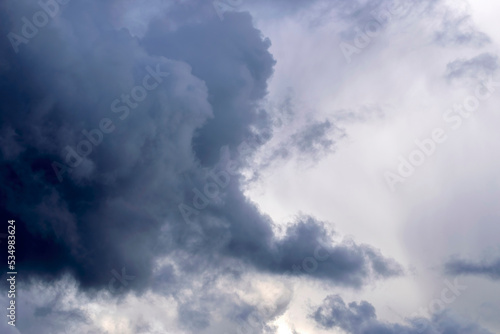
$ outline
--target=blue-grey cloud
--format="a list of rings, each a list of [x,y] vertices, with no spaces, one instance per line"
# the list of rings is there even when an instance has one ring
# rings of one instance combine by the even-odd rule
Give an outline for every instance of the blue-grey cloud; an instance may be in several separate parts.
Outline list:
[[[310,314],[310,318],[314,320],[319,327],[326,329],[340,329],[350,334],[492,334],[491,332],[474,323],[459,319],[448,312],[443,312],[433,315],[431,319],[417,318],[409,319],[407,325],[384,322],[377,319],[375,308],[369,303],[365,301],[346,304],[340,296],[336,295],[331,295],[326,297],[321,305]]]
[[[20,266],[27,277],[52,281],[67,273],[73,276],[82,290],[109,289],[117,293],[133,289],[148,290],[155,281],[152,272],[156,257],[181,253],[179,266],[183,271],[200,273],[213,267],[213,262],[235,259],[263,272],[282,274],[314,255],[325,232],[321,222],[311,219],[295,222],[281,241],[273,234],[273,222],[242,194],[237,168],[227,187],[215,184],[210,170],[218,165],[221,151],[226,150],[233,159],[237,159],[237,148],[244,142],[249,143],[250,151],[266,142],[272,134],[271,117],[256,105],[267,94],[267,82],[272,74],[275,61],[269,51],[270,42],[254,27],[249,13],[228,13],[221,21],[210,4],[193,2],[172,4],[154,17],[142,37],[133,36],[125,29],[117,30],[110,19],[114,6],[96,1],[73,1],[60,8],[60,12],[16,51],[10,40],[4,39],[0,48],[3,67],[0,84],[7,93],[0,98],[2,129],[2,215],[18,220]],[[400,267],[366,245],[334,244],[326,240],[329,257],[310,274],[302,270],[300,274],[344,285],[358,287],[374,278],[400,274]],[[9,1],[5,4],[10,22],[17,22],[37,8],[38,4]],[[311,133],[296,136],[297,145],[305,150],[317,144]],[[23,26],[2,24],[2,35],[12,31],[23,35]],[[317,129],[325,132],[331,125],[325,123]],[[179,204],[186,204],[188,213],[179,210]],[[320,146],[330,145],[321,138]],[[220,193],[212,199],[211,190]],[[119,280],[127,276],[126,285]]]
[[[291,222],[279,238],[274,232],[275,223],[244,195],[239,166],[249,166],[253,153],[274,136],[273,116],[259,104],[266,96],[276,61],[270,51],[271,43],[255,26],[248,12],[227,12],[221,20],[210,1],[168,1],[145,4],[152,13],[140,18],[141,34],[121,27],[115,20],[124,3],[74,0],[57,5],[58,11],[41,27],[35,28],[32,15],[42,10],[37,1],[4,1],[1,5],[0,35],[9,36],[0,42],[0,106],[0,215],[17,220],[19,271],[25,275],[27,285],[50,284],[69,275],[87,296],[106,289],[118,296],[130,291],[139,294],[149,290],[175,299],[180,327],[189,332],[214,331],[214,319],[225,317],[234,322],[245,321],[258,312],[258,306],[223,293],[216,285],[220,277],[230,276],[237,280],[246,272],[282,276],[307,277],[338,286],[359,288],[373,280],[402,275],[401,266],[369,245],[350,242],[334,242],[325,223],[305,215]],[[378,322],[373,307],[367,303],[347,305],[332,296],[313,317],[324,328],[338,327],[356,333],[414,333],[414,327]],[[339,114],[337,118],[311,122],[291,132],[287,144],[275,152],[283,157],[292,152],[308,158],[333,151],[344,132],[336,122],[367,119],[365,111]],[[88,319],[82,311],[58,309],[59,296],[24,315],[36,319],[20,326],[24,333],[36,333],[42,323],[46,332],[58,332],[62,321],[87,324]],[[466,23],[457,27],[449,18],[435,39],[442,45],[484,45],[489,39]],[[339,16],[354,27],[371,19],[373,10],[383,8],[383,2],[334,1]],[[496,70],[496,57],[484,54],[469,60],[450,63],[447,74],[450,78]],[[466,326],[443,314],[430,319],[432,333],[488,333],[472,325]],[[268,315],[259,314],[254,332],[272,331],[267,322],[282,314],[288,305],[287,297]],[[275,6],[286,6],[292,12],[315,5],[308,1],[279,2]],[[151,324],[138,322],[134,331],[151,331]],[[159,265],[157,259],[165,257],[172,263]],[[193,282],[201,277],[200,289],[196,290]],[[245,158],[239,148],[246,144]],[[481,267],[486,273],[495,265]],[[236,166],[228,173],[228,163]],[[56,324],[47,323],[54,316]],[[224,304],[224,311],[215,310]]]
[[[479,48],[491,43],[491,38],[486,34],[478,29],[473,22],[469,13],[457,12],[450,8],[446,8],[445,12],[441,14],[442,19],[440,28],[435,33],[435,39],[436,43],[444,47],[455,46],[464,46],[476,48]]]
[[[460,259],[454,259],[446,263],[445,268],[447,273],[453,275],[468,275],[481,276],[489,278],[495,280],[500,280],[500,259],[492,261],[475,261]]]
[[[483,80],[492,75],[497,71],[499,65],[498,62],[498,56],[490,53],[483,53],[469,59],[458,59],[447,64],[445,78],[449,81],[454,81],[466,78],[470,78],[478,80]]]
[[[291,136],[292,145],[296,147],[300,153],[311,153],[314,155],[322,151],[331,151],[334,147],[334,141],[328,137],[329,133],[334,130],[334,125],[329,121],[327,120],[322,122],[315,122],[306,126],[305,128]]]

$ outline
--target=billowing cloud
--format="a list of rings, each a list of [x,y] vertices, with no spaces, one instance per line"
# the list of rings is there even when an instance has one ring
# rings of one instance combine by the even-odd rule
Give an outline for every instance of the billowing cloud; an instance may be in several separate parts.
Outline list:
[[[84,290],[114,287],[121,279],[127,283],[114,292],[148,289],[157,257],[176,254],[189,259],[179,264],[181,271],[199,273],[210,268],[212,262],[236,259],[264,272],[283,274],[317,252],[322,240],[329,255],[310,276],[344,285],[358,287],[376,277],[389,277],[402,272],[397,264],[365,245],[334,243],[324,237],[326,232],[321,223],[313,219],[294,222],[282,240],[273,234],[273,222],[242,194],[237,167],[231,174],[219,169],[223,151],[232,159],[238,159],[237,149],[244,142],[252,152],[270,137],[271,119],[257,104],[267,94],[267,81],[272,74],[275,61],[269,51],[270,42],[255,28],[248,13],[228,13],[222,21],[207,4],[173,3],[152,17],[142,37],[133,36],[126,29],[116,30],[110,16],[116,7],[93,1],[83,3],[74,1],[58,8],[59,12],[26,43],[12,44],[11,40],[3,40],[2,56],[5,60],[1,81],[8,93],[1,98],[2,115],[2,204],[2,214],[17,219],[24,246],[19,251],[21,267],[28,277],[53,280],[69,272]],[[332,125],[325,121],[294,137],[300,150],[329,147],[333,143],[320,138]],[[26,7],[8,1],[12,21],[21,20],[21,13],[41,10],[33,3]],[[32,22],[4,29],[2,33],[14,32],[21,35],[32,28]],[[176,12],[175,26],[164,23]]]

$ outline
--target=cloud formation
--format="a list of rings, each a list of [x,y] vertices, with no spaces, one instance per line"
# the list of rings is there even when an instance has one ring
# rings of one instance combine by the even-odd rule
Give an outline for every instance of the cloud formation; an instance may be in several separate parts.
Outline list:
[[[340,296],[336,295],[330,295],[325,298],[323,303],[309,316],[316,321],[317,325],[325,329],[331,329],[336,328],[341,329],[350,334],[492,334],[492,333],[476,324],[459,319],[447,312],[443,312],[433,315],[431,319],[417,318],[408,320],[408,324],[404,325],[384,322],[377,319],[375,308],[369,303],[365,301],[346,304]]]
[[[483,276],[495,280],[500,280],[500,259],[496,260],[492,260],[474,261],[462,259],[455,259],[446,263],[445,268],[447,273],[451,275],[464,275]]]
[[[50,281],[68,273],[76,279],[82,289],[107,289],[125,277],[131,277],[116,293],[133,289],[144,290],[150,286],[157,257],[184,253],[181,270],[202,272],[214,260],[235,259],[264,272],[283,274],[315,253],[323,240],[330,255],[310,276],[344,285],[358,287],[376,277],[388,277],[400,274],[399,266],[368,246],[352,244],[334,244],[324,237],[326,232],[321,222],[311,219],[294,222],[282,240],[273,234],[273,222],[243,195],[237,173],[226,188],[220,188],[217,197],[196,214],[190,225],[179,210],[179,204],[185,203],[195,210],[196,190],[210,189],[210,168],[216,167],[224,150],[237,160],[237,147],[245,141],[251,149],[259,147],[270,137],[271,121],[266,111],[257,107],[257,102],[265,97],[275,61],[269,52],[270,42],[254,27],[249,13],[227,13],[222,21],[207,4],[173,2],[162,12],[152,16],[143,37],[132,36],[126,29],[116,30],[110,17],[116,7],[95,1],[75,2],[70,3],[26,44],[19,45],[19,53],[13,52],[9,40],[3,40],[2,57],[5,61],[0,84],[9,92],[0,99],[2,110],[16,111],[2,113],[2,214],[18,219],[23,242],[19,255],[23,271],[31,278],[38,277]],[[297,146],[303,150],[332,144],[326,140],[314,138],[333,126],[327,121],[294,136]],[[21,20],[23,11],[36,9],[36,3],[27,8],[12,1],[4,5],[10,9],[12,21]],[[11,28],[4,26],[2,31],[5,35]]]
[[[431,20],[424,42],[440,48],[469,47],[478,52],[471,56],[445,59],[438,68],[449,83],[477,80],[498,70],[496,54],[476,50],[492,41],[476,29],[465,13],[448,8],[441,1],[416,4],[406,1],[250,1],[220,14],[212,1],[184,0],[121,1],[5,0],[0,7],[0,61],[0,139],[0,215],[16,220],[18,268],[23,274],[19,332],[29,334],[43,332],[142,333],[225,333],[237,328],[246,333],[276,333],[276,321],[287,312],[294,294],[289,282],[313,282],[325,287],[360,292],[375,281],[405,275],[401,264],[369,244],[343,238],[342,231],[333,228],[328,215],[300,214],[278,224],[247,196],[248,177],[287,159],[316,161],[335,151],[348,131],[343,127],[358,123],[368,130],[372,120],[385,118],[386,102],[394,100],[383,79],[374,84],[364,63],[392,37],[403,34],[397,23]],[[268,25],[245,10],[249,8],[289,22],[300,17],[307,31],[326,33],[337,54],[313,60],[291,56],[293,67],[307,59],[330,76],[334,98],[325,100],[325,110],[302,110],[286,99],[276,116],[265,102],[283,53],[263,32]],[[419,319],[402,326],[377,320],[374,307],[367,302],[346,304],[339,296],[329,296],[311,317],[325,330],[336,327],[352,333],[416,333],[421,323]],[[381,211],[370,169],[358,168],[364,161],[359,156],[337,174],[318,175],[319,182],[346,177],[353,166],[367,200],[367,213]],[[364,78],[351,81],[356,90],[343,97],[341,92],[356,75],[355,64],[347,69],[337,42],[359,43],[361,32],[375,19],[380,25],[379,34],[352,56]],[[427,321],[426,333],[490,333],[475,325],[459,321],[446,312]],[[498,279],[498,262],[475,263],[458,260],[447,265],[451,273],[476,274]],[[356,197],[352,184],[346,193],[339,181],[338,193],[314,201],[340,204],[339,197]],[[302,86],[324,87],[319,75],[308,75]],[[312,38],[307,43],[299,38],[297,44],[315,46],[328,43]],[[333,215],[354,223],[360,216],[342,213]],[[387,10],[401,5],[404,10],[387,17]],[[384,221],[384,215],[366,219],[368,224]]]

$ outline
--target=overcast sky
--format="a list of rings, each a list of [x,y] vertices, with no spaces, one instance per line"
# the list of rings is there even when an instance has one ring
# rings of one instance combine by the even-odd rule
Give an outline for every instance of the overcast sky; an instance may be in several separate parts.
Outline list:
[[[153,0],[149,1],[47,0],[4,0],[0,5],[0,93],[1,219],[16,221],[16,327],[0,321],[1,333],[68,333],[149,334],[177,333],[378,334],[500,334],[500,134],[498,130],[500,94],[498,5],[489,1],[335,0]],[[0,309],[9,305],[6,264],[1,275]],[[7,227],[0,234],[1,248],[7,258]]]

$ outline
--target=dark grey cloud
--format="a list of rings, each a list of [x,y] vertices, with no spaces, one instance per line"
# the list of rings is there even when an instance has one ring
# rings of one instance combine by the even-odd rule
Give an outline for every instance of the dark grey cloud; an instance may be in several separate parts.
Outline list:
[[[375,308],[369,303],[365,301],[346,304],[340,296],[336,295],[330,295],[324,299],[323,303],[310,314],[310,318],[314,319],[317,325],[325,329],[341,329],[350,334],[492,334],[491,332],[474,323],[460,319],[448,312],[443,312],[433,315],[431,319],[417,318],[408,320],[408,324],[404,325],[384,322],[377,319]]]
[[[446,263],[445,268],[447,273],[451,275],[466,275],[483,276],[495,280],[500,280],[500,259],[494,260],[473,261],[469,260],[461,259],[453,259]]]
[[[232,149],[237,145],[254,134],[248,125],[255,124],[259,130],[265,129],[269,122],[265,112],[255,108],[255,102],[264,97],[267,91],[267,80],[270,76],[275,62],[268,50],[271,41],[262,37],[260,32],[253,27],[249,13],[228,13],[222,21],[216,19],[197,25],[187,25],[172,32],[165,28],[161,21],[152,22],[149,30],[141,43],[150,54],[163,56],[172,59],[181,59],[190,64],[194,75],[202,79],[208,87],[208,99],[215,115],[197,133],[193,144],[197,158],[201,160],[202,164],[215,163],[218,159],[218,153],[223,146],[228,146]],[[194,52],[195,47],[200,51]]]
[[[275,62],[269,51],[270,42],[255,28],[249,13],[227,13],[223,21],[219,19],[209,3],[174,3],[152,21],[143,37],[132,36],[126,29],[117,30],[110,19],[114,6],[96,1],[71,1],[16,53],[8,39],[2,39],[0,51],[3,66],[0,86],[5,93],[0,98],[2,131],[1,196],[1,215],[18,221],[20,268],[28,279],[39,279],[50,282],[68,273],[75,278],[82,290],[90,292],[106,288],[117,294],[130,290],[143,291],[179,279],[167,268],[162,282],[152,274],[158,256],[175,256],[181,272],[200,273],[213,270],[214,265],[235,259],[256,270],[283,275],[295,265],[299,266],[321,246],[330,255],[313,271],[296,273],[342,285],[358,287],[374,278],[395,276],[401,273],[399,266],[366,245],[335,243],[323,238],[326,232],[321,222],[311,219],[296,221],[288,230],[283,240],[273,234],[273,222],[243,195],[237,173],[231,177],[230,185],[219,189],[217,198],[195,209],[196,189],[203,191],[214,184],[210,179],[210,169],[216,166],[225,149],[234,160],[239,145],[246,140],[252,150],[270,139],[272,124],[268,112],[256,107],[267,92],[267,81],[271,76]],[[38,5],[9,1],[4,4],[8,19],[2,23],[0,34],[22,33],[22,17],[31,15]],[[330,144],[313,136],[328,131],[332,124],[325,122],[296,137],[296,144],[303,149]],[[180,203],[188,204],[195,213],[186,221],[179,210]],[[200,312],[196,326],[203,326],[207,321]]]

